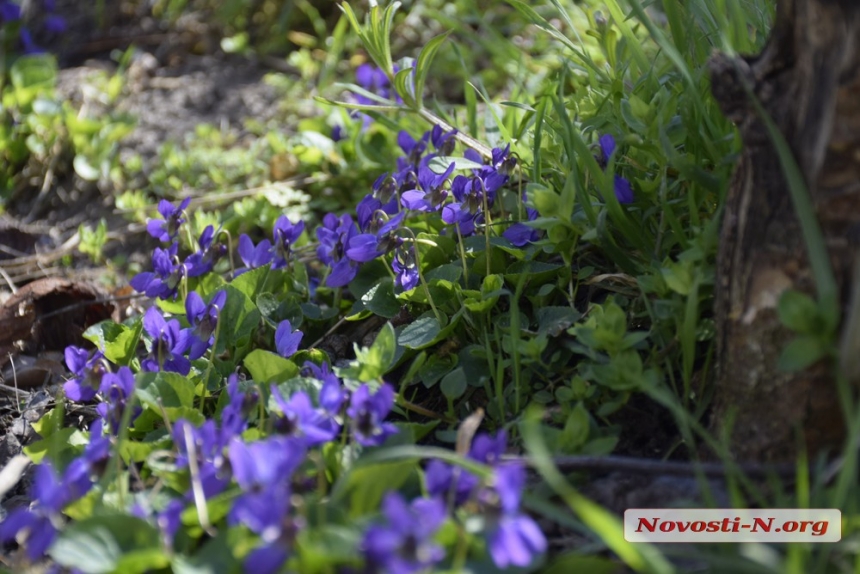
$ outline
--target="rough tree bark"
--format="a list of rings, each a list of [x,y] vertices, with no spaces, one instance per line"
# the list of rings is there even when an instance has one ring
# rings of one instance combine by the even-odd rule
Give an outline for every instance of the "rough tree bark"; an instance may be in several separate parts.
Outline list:
[[[776,369],[777,358],[793,334],[780,324],[775,308],[781,292],[790,287],[814,296],[814,286],[804,242],[776,152],[740,81],[745,79],[784,135],[805,178],[824,234],[845,310],[853,287],[851,280],[855,259],[860,253],[860,0],[778,0],[776,21],[767,46],[760,55],[732,60],[721,54],[711,59],[712,90],[725,114],[738,125],[745,147],[727,195],[718,261],[716,312],[718,331],[718,377],[711,428],[718,433],[730,431],[730,447],[738,460],[767,461],[792,459],[798,446],[796,428],[801,428],[810,452],[840,446],[844,432],[833,367],[824,360],[803,372],[787,374]]]

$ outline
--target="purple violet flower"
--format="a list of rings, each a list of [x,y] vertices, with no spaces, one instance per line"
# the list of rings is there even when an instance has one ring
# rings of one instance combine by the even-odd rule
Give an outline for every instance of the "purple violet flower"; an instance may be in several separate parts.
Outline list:
[[[8,0],[0,0],[0,18],[5,23],[19,21],[21,16],[20,6]]]
[[[455,129],[449,132],[446,132],[439,126],[435,124],[431,131],[430,140],[440,156],[450,156],[453,152],[455,147],[457,130]]]
[[[291,251],[291,247],[299,238],[304,230],[305,225],[303,221],[293,224],[286,216],[281,215],[274,224],[273,233],[273,239],[272,256],[273,258],[272,269],[277,269],[285,267],[290,256]]]
[[[371,224],[379,218],[380,211],[390,216],[397,214],[399,203],[397,199],[397,183],[394,178],[384,173],[374,184],[374,192],[365,196],[358,204],[356,208],[356,215],[359,229],[363,232],[372,232],[370,228]]]
[[[305,391],[297,391],[292,394],[289,400],[285,399],[276,386],[272,385],[271,392],[282,415],[274,420],[274,428],[279,434],[291,437],[304,443],[308,449],[330,441],[337,435],[340,429],[333,419],[321,411],[314,408],[310,398]]]
[[[323,383],[319,395],[319,402],[320,406],[327,415],[333,418],[339,414],[344,403],[348,397],[347,393],[340,379],[331,371],[328,363],[325,363],[320,367],[310,361],[306,361],[302,369],[303,376],[307,376],[315,378]]]
[[[109,436],[104,433],[104,422],[98,418],[90,428],[90,441],[85,448],[82,454],[71,462],[63,474],[62,481],[74,500],[83,496],[90,490],[95,480],[102,476],[109,458],[111,445]]]
[[[465,504],[471,497],[480,482],[478,478],[464,469],[447,464],[437,459],[433,459],[427,465],[425,472],[425,482],[427,491],[431,496],[440,498],[447,501],[450,497],[455,506]]]
[[[165,547],[169,549],[173,547],[173,543],[175,535],[181,524],[181,515],[184,510],[185,505],[181,499],[172,499],[156,517],[156,523],[162,534],[162,540]]]
[[[154,248],[152,259],[153,272],[141,272],[131,279],[129,283],[136,291],[145,293],[147,297],[166,299],[175,298],[178,293],[178,289],[183,277],[187,275],[187,271],[185,265],[179,263],[176,259],[179,244],[173,243],[168,249]]]
[[[407,131],[403,130],[398,133],[397,141],[406,156],[406,162],[414,166],[418,166],[422,156],[426,150],[430,136],[430,132],[425,132],[420,140],[415,140]]]
[[[161,200],[158,205],[158,212],[162,215],[163,219],[150,219],[147,223],[147,230],[151,236],[165,243],[173,241],[178,234],[181,224],[186,221],[184,213],[190,202],[190,197],[184,200],[175,208],[168,200]]]
[[[363,88],[383,98],[390,98],[390,82],[388,77],[383,70],[370,64],[362,64],[356,68],[355,74],[357,84]],[[356,100],[360,103],[368,105],[379,103],[360,95],[355,95]]]
[[[419,188],[403,192],[401,196],[401,203],[405,208],[418,211],[435,211],[441,209],[444,201],[448,195],[448,191],[444,189],[444,185],[456,165],[452,162],[443,174],[436,174],[430,167],[423,165],[419,168],[418,175]]]
[[[178,419],[174,425],[172,435],[177,452],[176,465],[180,468],[186,468],[189,463],[189,441],[186,437],[187,431],[193,446],[203,492],[205,497],[209,498],[222,492],[228,486],[230,478],[223,451],[225,444],[213,420],[206,420],[200,427],[196,427],[184,419]]]
[[[229,458],[234,478],[244,493],[235,500],[229,515],[230,524],[243,523],[266,542],[273,542],[281,536],[290,506],[290,483],[292,475],[305,458],[305,449],[301,442],[294,441],[281,437],[271,437],[267,439],[246,444],[238,438],[232,439],[229,445]]]
[[[26,554],[31,561],[35,561],[42,557],[56,538],[57,526],[61,521],[60,513],[66,505],[72,502],[71,495],[60,480],[49,462],[44,462],[36,466],[33,483],[29,493],[34,503],[30,508],[20,507],[12,511],[0,525],[0,540],[7,542],[16,539],[26,547]]]
[[[345,254],[352,260],[360,262],[368,262],[398,247],[403,242],[395,234],[407,213],[401,212],[381,224],[375,233],[367,233],[354,236],[350,242]],[[373,229],[372,223],[369,228]]]
[[[255,574],[275,574],[280,572],[282,566],[289,554],[288,550],[281,544],[271,543],[273,544],[265,544],[252,550],[243,560],[244,572],[252,572]]]
[[[397,428],[391,423],[383,422],[391,410],[394,400],[394,389],[384,382],[374,394],[370,395],[370,389],[367,384],[363,384],[353,392],[347,414],[352,422],[352,433],[356,440],[363,446],[380,446],[388,436],[397,432]]]
[[[317,250],[318,257],[324,263],[332,268],[330,273],[326,279],[326,286],[331,287],[343,287],[353,280],[358,270],[357,263],[346,256],[346,250],[352,238],[357,235],[358,231],[351,217],[347,214],[342,215],[339,219],[333,214],[329,213],[323,218],[323,225],[317,228],[316,232],[320,244]]]
[[[455,505],[461,505],[470,499],[480,483],[478,477],[461,468],[452,466],[437,459],[429,461],[425,471],[425,481],[428,492],[431,496],[437,496],[447,500],[452,496]],[[505,431],[500,431],[494,438],[485,433],[478,434],[473,441],[467,457],[483,464],[494,466],[498,464],[507,447],[507,436]]]
[[[45,19],[44,26],[46,30],[55,34],[61,34],[67,30],[67,24],[64,18],[56,15],[50,15]]]
[[[65,382],[63,388],[67,398],[77,402],[87,402],[94,399],[102,377],[107,368],[104,358],[104,354],[97,349],[90,358],[88,351],[76,346],[67,346],[64,353],[66,365],[75,377]]]
[[[538,230],[522,222],[518,222],[513,224],[501,234],[506,239],[513,245],[517,247],[522,247],[530,243],[538,240],[539,234]],[[531,208],[527,208],[527,221],[534,221],[538,216],[538,211]]]
[[[517,464],[506,464],[496,467],[494,488],[483,490],[479,497],[487,521],[488,549],[491,557],[498,568],[513,566],[525,567],[532,563],[536,555],[543,553],[547,547],[547,541],[537,524],[530,516],[520,512],[520,501],[526,478],[525,468]]]
[[[193,253],[186,258],[185,263],[186,272],[188,277],[197,277],[209,272],[214,268],[214,266],[220,258],[227,254],[227,246],[220,242],[215,242],[214,239],[217,234],[212,225],[208,225],[204,230],[198,240],[199,250]]]
[[[614,174],[614,192],[619,203],[624,204],[632,203],[634,200],[634,196],[631,184],[628,180],[617,174]],[[598,161],[605,171],[610,159],[616,149],[616,143],[614,137],[609,134],[605,134],[599,137],[599,144],[602,154]]]
[[[245,393],[239,390],[239,377],[234,373],[228,377],[226,388],[229,397],[229,401],[222,411],[221,416],[221,444],[227,444],[232,438],[241,434],[247,428],[248,420],[248,414],[256,407],[260,397],[256,391]]]
[[[217,292],[207,306],[199,295],[194,291],[189,292],[185,304],[187,318],[191,326],[189,332],[190,345],[189,354],[189,360],[195,360],[201,357],[214,343],[214,336],[217,326],[219,314],[224,307],[227,297],[226,290]]]
[[[458,226],[460,235],[464,237],[471,236],[475,231],[477,224],[483,221],[483,213],[472,214],[462,203],[455,202],[446,204],[442,209],[441,218],[446,224]]]
[[[248,235],[242,234],[238,241],[238,246],[237,250],[241,259],[246,266],[235,271],[237,276],[252,269],[262,267],[272,262],[272,249],[271,242],[267,239],[262,240],[256,247]]]
[[[118,433],[127,401],[134,394],[135,380],[134,375],[128,367],[123,366],[115,373],[107,373],[103,376],[99,391],[104,398],[105,402],[99,404],[95,409],[109,426],[111,433],[115,435]],[[139,413],[134,411],[130,420],[134,420]]]
[[[420,277],[412,245],[404,245],[396,249],[392,263],[392,268],[395,274],[395,284],[401,287],[404,291],[408,291],[416,287],[419,283]]]
[[[191,364],[184,354],[190,347],[192,338],[190,330],[181,329],[178,320],[173,319],[166,321],[159,310],[155,307],[150,307],[145,314],[143,320],[144,329],[152,339],[151,349],[148,357],[141,362],[141,366],[144,371],[155,372],[162,370],[176,372],[182,375],[186,375],[190,372]]]
[[[439,499],[418,498],[408,505],[398,492],[389,492],[384,498],[382,506],[386,524],[375,524],[368,528],[364,537],[362,546],[369,563],[381,571],[392,574],[410,574],[428,569],[445,557],[443,548],[431,540],[446,518],[445,506]]]
[[[297,352],[300,343],[304,333],[298,330],[293,331],[289,320],[285,320],[280,322],[276,330],[275,337],[275,346],[278,353],[284,358],[288,358]]]

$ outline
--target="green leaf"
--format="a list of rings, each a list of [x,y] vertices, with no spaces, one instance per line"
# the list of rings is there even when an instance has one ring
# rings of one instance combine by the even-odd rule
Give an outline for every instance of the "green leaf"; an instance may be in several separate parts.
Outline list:
[[[238,346],[245,342],[260,323],[261,314],[249,295],[236,287],[235,283],[244,277],[260,270],[254,270],[240,276],[231,284],[225,287],[227,294],[227,300],[219,318],[219,323],[230,328],[220,328],[216,354],[220,354],[229,346]],[[248,289],[250,285],[246,283],[243,288]]]
[[[35,441],[23,448],[23,452],[34,463],[38,464],[46,457],[54,463],[71,457],[65,455],[72,451],[71,447],[69,443],[74,433],[81,432],[73,428],[64,428],[52,433],[50,437]]]
[[[394,293],[394,283],[391,277],[384,277],[377,283],[366,293],[360,299],[365,308],[382,317],[390,319],[397,315],[400,311],[401,306]]]
[[[430,345],[434,343],[442,328],[438,320],[434,317],[429,316],[418,319],[403,329],[399,336],[398,343],[406,348],[419,349]]]
[[[242,274],[231,282],[228,286],[246,295],[252,302],[258,294],[262,292],[271,271],[268,266],[253,269]]]
[[[445,397],[451,400],[459,398],[464,394],[467,388],[467,383],[465,373],[462,368],[456,368],[445,376],[442,380],[440,385],[440,389]]]
[[[539,334],[548,334],[552,336],[556,336],[576,323],[581,318],[582,314],[575,309],[565,306],[550,306],[538,308],[536,313],[537,317]]]
[[[400,69],[395,75],[394,82],[394,86],[397,92],[401,97],[406,105],[412,108],[418,107],[417,105],[414,93],[414,85],[412,81],[412,75],[414,68],[410,67]]]
[[[590,430],[590,425],[589,414],[582,402],[578,402],[576,406],[569,414],[561,433],[559,445],[560,450],[567,454],[575,454],[586,442],[588,438]]]
[[[83,334],[84,338],[94,343],[98,348],[104,352],[106,358],[115,364],[127,366],[135,354],[142,330],[142,320],[136,320],[129,326],[108,321],[103,321],[89,327]]]
[[[505,279],[511,283],[516,284],[523,273],[527,274],[530,287],[540,285],[552,281],[558,280],[559,274],[567,272],[562,265],[530,260],[532,261],[518,261],[511,264],[505,271]]]
[[[691,292],[694,279],[692,273],[690,262],[669,262],[668,265],[661,269],[662,275],[668,287],[672,290],[681,295],[687,295]]]
[[[278,383],[297,376],[299,372],[299,368],[291,361],[269,351],[261,349],[255,349],[246,356],[243,362],[244,365],[251,375],[252,379],[258,383],[265,384],[274,382]]]
[[[462,265],[458,264],[453,264],[447,263],[428,271],[425,276],[429,284],[435,280],[440,280],[447,281],[451,283],[456,283],[462,275],[463,271]]]
[[[535,207],[542,216],[551,218],[559,215],[559,209],[561,201],[559,194],[552,190],[543,186],[533,184],[529,186],[529,192],[531,201]]]
[[[233,553],[228,538],[229,530],[221,529],[216,537],[209,540],[192,556],[175,555],[171,563],[173,574],[232,574],[240,571],[241,567]]]
[[[180,315],[184,316],[186,313],[184,299],[178,298],[174,300],[168,299],[160,299],[156,300],[156,304],[163,312],[173,315]]]
[[[195,395],[195,383],[187,377],[177,373],[161,371],[156,373],[142,373],[138,375],[136,393],[142,403],[160,413],[160,405],[169,408],[192,407]]]
[[[796,332],[804,334],[812,334],[821,323],[818,320],[818,307],[815,301],[807,295],[798,291],[791,289],[787,289],[781,294],[778,304],[778,314],[781,321],[785,326]]]
[[[326,525],[316,528],[306,528],[299,531],[297,542],[299,565],[295,572],[319,573],[332,571],[335,564],[345,564],[354,563],[357,557],[355,549],[359,548],[361,543],[360,530],[336,525]]]
[[[339,370],[342,376],[364,382],[369,382],[378,380],[388,371],[394,360],[397,345],[395,332],[391,323],[386,323],[379,332],[373,344],[368,348],[360,348],[355,344],[356,358],[350,366]]]
[[[780,355],[777,365],[780,370],[786,372],[795,372],[804,370],[826,356],[827,352],[827,348],[822,342],[820,338],[809,335],[800,335],[788,343]]]
[[[590,366],[598,383],[616,391],[629,391],[637,389],[645,383],[643,375],[643,367],[641,358],[636,351],[629,350],[623,351],[612,357],[608,365],[596,365]]]
[[[162,552],[159,531],[146,521],[126,514],[95,516],[68,525],[49,549],[49,555],[59,564],[68,568],[75,568],[87,574],[102,574],[116,571],[125,574],[137,574],[161,569],[169,565],[169,558]]]
[[[423,385],[427,388],[429,388],[436,384],[440,379],[456,367],[458,361],[457,356],[453,355],[442,357],[436,354],[432,354],[418,370],[417,374]]]
[[[317,400],[323,382],[318,379],[298,376],[279,384],[277,388],[282,397],[287,398],[291,397],[295,392],[302,391],[306,393],[313,402]],[[278,406],[274,396],[270,396],[267,407],[269,411],[275,410],[279,412]]]
[[[423,95],[424,87],[430,68],[433,59],[441,46],[447,38],[450,32],[446,32],[431,39],[422,49],[417,60],[414,84],[415,82],[415,95],[417,106],[422,108],[423,104]]]
[[[464,158],[444,156],[434,156],[430,160],[427,165],[434,173],[439,174],[445,173],[451,164],[454,163],[454,170],[457,171],[471,169],[480,169],[484,165]]]
[[[76,174],[86,181],[97,181],[101,174],[100,170],[91,163],[87,157],[81,154],[77,154],[73,160],[73,166]]]
[[[370,464],[355,467],[337,482],[332,497],[338,500],[349,499],[349,515],[354,518],[378,511],[382,498],[387,492],[399,489],[418,469],[418,458],[393,462]]]
[[[502,289],[504,282],[501,275],[494,274],[483,277],[480,293],[473,290],[464,290],[463,294],[468,296],[463,303],[464,307],[473,313],[478,314],[487,312],[495,306],[501,294],[509,294],[506,290]]]

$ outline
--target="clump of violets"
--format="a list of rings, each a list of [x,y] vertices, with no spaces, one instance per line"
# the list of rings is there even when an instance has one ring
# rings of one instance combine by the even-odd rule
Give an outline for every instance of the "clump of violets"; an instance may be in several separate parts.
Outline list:
[[[22,16],[20,6],[11,0],[0,0],[0,26],[15,25],[11,39],[13,49],[20,49],[23,54],[37,54],[43,51],[35,42],[29,28],[21,24]],[[55,13],[56,5],[55,0],[42,0],[41,5],[41,11],[44,15],[43,30],[54,35],[62,34],[66,30],[67,26],[65,19]]]
[[[487,539],[490,555],[497,567],[526,566],[546,550],[546,539],[533,519],[520,511],[520,504],[526,476],[524,468],[518,464],[504,462],[502,458],[507,442],[506,433],[500,432],[494,437],[482,433],[475,437],[467,457],[493,468],[493,477],[488,481],[484,481],[464,469],[452,466],[437,460],[429,461],[425,471],[425,482],[429,494],[450,502],[457,506],[464,506],[470,501],[476,503],[482,522],[482,529]]]
[[[246,571],[263,572],[276,572],[288,555],[283,539],[294,533],[291,528],[295,523],[290,516],[291,477],[305,458],[305,448],[303,442],[277,436],[246,444],[236,437],[229,444],[229,458],[234,477],[242,492],[232,505],[228,518],[230,524],[242,524],[261,538],[263,545],[246,558]]]
[[[63,523],[61,513],[67,504],[73,501],[71,494],[57,475],[53,467],[48,461],[36,467],[33,483],[29,493],[33,503],[30,508],[18,508],[12,511],[0,525],[0,540],[7,542],[14,540],[25,545],[28,558],[33,561],[38,560],[47,550],[56,538],[58,529]]]
[[[103,473],[110,455],[110,437],[104,433],[104,420],[98,419],[91,425],[89,441],[82,453],[70,462],[63,473],[59,474],[52,464],[46,460],[36,466],[29,496],[33,502],[27,507],[13,509],[0,525],[0,542],[16,541],[24,546],[28,558],[32,561],[40,559],[52,544],[65,521],[62,515],[64,509],[87,494],[95,482]]]
[[[433,541],[433,537],[447,517],[444,503],[438,499],[419,498],[408,504],[398,492],[388,492],[383,501],[382,508],[385,522],[371,525],[365,533],[361,547],[367,559],[370,571],[394,574],[409,574],[424,571],[441,561],[445,554],[443,548]]]

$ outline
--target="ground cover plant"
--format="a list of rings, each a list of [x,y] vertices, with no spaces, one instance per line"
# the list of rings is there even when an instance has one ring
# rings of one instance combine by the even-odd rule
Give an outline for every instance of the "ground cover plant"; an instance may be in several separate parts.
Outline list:
[[[766,0],[643,5],[636,1],[524,3],[423,2],[366,7],[344,2],[331,16],[298,2],[313,31],[291,32],[290,77],[272,74],[267,81],[301,103],[290,107],[292,133],[248,121],[241,135],[222,126],[201,126],[184,142],[165,143],[153,157],[119,160],[118,146],[132,122],[109,107],[100,118],[85,118],[70,102],[54,102],[55,65],[50,55],[30,55],[16,3],[0,1],[2,114],[0,186],[11,206],[35,175],[53,174],[63,156],[52,148],[71,150],[74,176],[93,183],[144,236],[145,259],[116,254],[109,266],[126,269],[137,307],[123,317],[90,324],[80,341],[63,348],[65,380],[31,425],[37,435],[4,470],[8,493],[32,461],[26,504],[7,509],[0,527],[9,572],[45,567],[74,572],[528,572],[837,571],[857,569],[855,535],[847,528],[839,546],[655,547],[624,542],[619,519],[586,496],[589,462],[613,453],[694,461],[704,447],[723,456],[725,481],[714,483],[692,465],[688,481],[698,505],[837,507],[854,521],[853,459],[810,479],[803,459],[793,483],[783,484],[773,467],[767,485],[750,479],[706,428],[714,354],[713,293],[720,206],[740,148],[737,135],[711,98],[705,60],[714,48],[753,52],[762,47],[774,8]],[[243,15],[219,42],[225,51],[261,58],[283,47],[282,28],[261,24],[277,3],[235,3],[230,6]],[[80,230],[80,249],[98,262],[111,257],[106,224]],[[191,11],[186,2],[159,4],[170,22]],[[102,83],[109,103],[124,87],[119,73]],[[662,493],[657,501],[669,507],[686,499]]]

